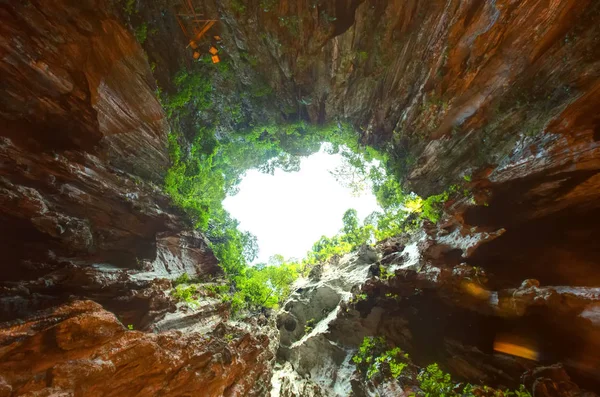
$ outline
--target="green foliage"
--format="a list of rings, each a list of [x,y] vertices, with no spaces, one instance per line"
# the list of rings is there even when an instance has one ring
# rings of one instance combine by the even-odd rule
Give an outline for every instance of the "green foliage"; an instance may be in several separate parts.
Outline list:
[[[339,236],[334,236],[330,238],[323,235],[313,246],[311,251],[307,255],[307,264],[313,265],[317,263],[324,262],[335,256],[340,256],[351,251],[352,249],[352,245],[345,241],[341,240]]]
[[[366,301],[368,299],[368,295],[364,293],[360,294],[358,294],[352,297],[352,298],[350,301],[351,304],[355,304],[362,301]]]
[[[364,51],[358,51],[356,54],[358,59],[361,61],[366,61],[368,58],[368,52]]]
[[[164,189],[175,205],[183,209],[195,226],[206,233],[212,248],[233,287],[232,293],[220,293],[222,299],[230,302],[234,311],[244,308],[276,307],[288,296],[291,283],[310,266],[351,251],[367,243],[405,231],[405,213],[398,203],[404,196],[397,182],[378,166],[374,166],[373,160],[386,161],[376,150],[359,145],[357,132],[347,125],[340,123],[318,126],[310,125],[302,121],[291,123],[273,123],[258,125],[247,123],[242,102],[218,102],[219,112],[211,111],[220,97],[213,87],[215,79],[231,80],[232,66],[223,61],[216,66],[201,63],[194,72],[181,71],[172,79],[177,92],[162,96],[162,101],[170,120],[195,119],[195,133],[191,133],[187,125],[185,135],[176,130],[168,137],[171,166],[166,175]],[[279,267],[249,268],[248,264],[257,256],[256,238],[249,233],[238,230],[238,222],[224,210],[221,203],[227,195],[235,194],[244,172],[252,168],[271,174],[277,168],[287,171],[298,171],[301,157],[319,151],[323,142],[329,142],[328,152],[341,154],[345,159],[350,176],[357,185],[365,181],[373,181],[373,189],[386,210],[374,223],[360,223],[355,210],[350,210],[344,215],[342,232],[332,237],[323,237],[313,245],[313,249],[301,263],[289,263]],[[239,128],[225,134],[217,133],[219,124],[218,116],[223,110]],[[250,99],[270,95],[271,89],[267,84],[258,83],[250,89]],[[193,302],[195,291],[176,285],[174,294],[184,301]],[[210,115],[208,124],[203,117]]]
[[[246,7],[243,0],[231,0],[230,4],[233,11],[234,11],[239,14],[241,14],[245,13],[246,9]]]
[[[220,296],[226,294],[230,291],[230,287],[227,285],[207,285],[203,287],[208,291],[216,295]]]
[[[429,397],[440,397],[457,395],[454,390],[455,385],[452,381],[450,374],[445,373],[439,369],[438,365],[434,363],[428,366],[420,372],[417,378],[420,384],[420,388],[422,391],[424,396]]]
[[[134,29],[134,35],[139,43],[142,44],[146,41],[148,32],[146,23],[144,23]]]
[[[388,377],[394,379],[400,376],[402,372],[408,365],[408,354],[404,354],[400,348],[396,347],[389,349],[384,337],[365,337],[357,352],[353,357],[352,360],[361,374],[369,380],[379,374],[384,377]]]
[[[205,129],[200,129],[199,133],[191,146],[189,155],[184,158],[176,136],[173,132],[169,137],[169,152],[171,156],[172,165],[165,178],[165,192],[169,194],[175,203],[186,211],[197,227],[205,230],[208,225],[209,211],[211,207],[220,207],[222,200],[226,197],[222,187],[223,182],[219,173],[214,171],[213,159],[216,143],[212,131]]]
[[[307,334],[311,332],[314,328],[316,321],[314,318],[310,318],[312,319],[307,320],[305,324],[304,330],[305,334]]]
[[[532,397],[531,393],[529,392],[523,384],[521,384],[519,388],[513,392],[516,397]]]
[[[514,391],[508,390],[496,390],[486,386],[479,387],[468,383],[464,385],[453,381],[450,374],[443,372],[436,363],[434,363],[421,370],[417,377],[421,391],[418,395],[428,397],[471,397],[483,395],[485,396],[504,397],[514,396],[519,397],[531,397],[531,394],[526,389],[524,385],[520,385],[519,389]]]
[[[198,286],[195,284],[180,284],[175,287],[171,294],[176,300],[182,301],[186,303],[191,307],[195,307],[199,305],[198,300],[197,291],[198,293]]]
[[[282,304],[291,292],[291,287],[294,281],[298,278],[300,265],[296,263],[284,263],[276,266],[270,266],[258,265],[254,267],[246,267],[240,275],[234,278],[237,291],[237,299],[245,306],[251,308],[265,307],[270,308],[275,308]]]
[[[191,73],[185,70],[183,70],[177,73],[173,81],[178,91],[173,95],[169,96],[163,100],[163,105],[169,118],[173,117],[177,111],[181,111],[185,108],[192,109],[196,112],[209,109],[211,105],[210,95],[212,91],[212,83],[209,76],[199,72],[195,73]]]
[[[134,330],[134,325],[132,324],[128,324],[127,326],[128,330]]]
[[[443,209],[443,205],[449,198],[452,191],[448,190],[438,195],[434,195],[430,196],[425,200],[423,201],[422,212],[423,217],[428,218],[431,222],[436,223],[438,222],[442,214]]]
[[[346,242],[351,245],[351,249],[355,249],[364,244],[368,243],[371,238],[373,229],[371,225],[367,225],[361,226],[358,219],[357,211],[354,209],[348,209],[343,216],[343,224],[341,240]]]
[[[378,377],[397,379],[410,364],[409,355],[404,353],[399,347],[389,348],[384,337],[365,337],[356,354],[352,357],[352,361],[366,381]],[[420,391],[416,395],[427,397],[472,397],[476,396],[503,397],[515,396],[520,397],[532,397],[522,384],[518,390],[497,390],[484,386],[480,387],[470,384],[465,384],[454,382],[449,374],[444,372],[434,363],[421,370],[417,376]]]
[[[387,280],[394,276],[394,274],[389,272],[385,267],[380,265],[379,267],[380,275],[380,279],[385,280]]]
[[[129,16],[131,16],[135,11],[137,14],[136,5],[136,0],[125,0],[124,8],[123,8],[126,15]]]
[[[173,281],[173,286],[176,286],[182,284],[187,284],[190,282],[190,278],[188,274],[187,273],[183,273]]]

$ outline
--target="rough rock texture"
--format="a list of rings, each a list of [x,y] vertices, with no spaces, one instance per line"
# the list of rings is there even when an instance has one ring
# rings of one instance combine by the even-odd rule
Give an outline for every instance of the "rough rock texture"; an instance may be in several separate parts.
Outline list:
[[[5,2],[0,7],[2,89],[0,93],[0,244],[4,255],[0,270],[0,321],[9,321],[0,324],[0,396],[264,396],[275,351],[273,329],[264,317],[234,326],[227,323],[230,307],[218,299],[206,297],[199,307],[188,307],[170,297],[171,279],[185,273],[200,280],[218,278],[223,273],[205,237],[192,229],[159,188],[168,166],[167,139],[169,128],[163,111],[154,94],[155,84],[143,52],[131,33],[114,17],[109,1],[56,1]]]
[[[375,385],[358,382],[347,359],[365,335],[381,335],[410,353],[417,366],[435,361],[461,379],[513,387],[522,380],[538,396],[582,394],[581,388],[599,389],[599,299],[600,123],[596,110],[600,105],[600,2],[594,0],[468,1],[451,0],[247,1],[204,1],[206,15],[220,16],[221,54],[231,59],[236,76],[251,89],[258,73],[271,85],[282,119],[317,122],[348,120],[360,130],[363,142],[375,145],[390,156],[390,168],[412,189],[425,197],[459,181],[472,192],[473,201],[453,197],[439,226],[428,225],[414,236],[385,242],[381,261],[346,258],[340,265],[345,270],[360,268],[361,278],[334,274],[326,268],[316,269],[279,318],[281,366],[272,391],[285,396],[319,396],[345,393],[395,395],[402,393],[394,382]],[[233,329],[219,324],[228,317],[228,307],[215,299],[205,299],[199,308],[187,308],[168,297],[169,280],[184,272],[203,278],[222,274],[202,234],[190,231],[158,187],[167,168],[167,122],[154,93],[154,79],[140,46],[118,20],[108,1],[35,0],[0,4],[0,69],[2,73],[0,96],[0,246],[4,254],[0,276],[0,320],[24,319],[39,309],[56,307],[27,322],[1,325],[0,395],[174,395],[189,394],[264,395],[275,336],[246,323]],[[160,19],[162,47],[147,46],[165,76],[178,70],[184,42],[168,3],[136,1],[137,8]],[[127,331],[107,309],[123,322],[158,334]],[[394,276],[385,278],[378,265]]]
[[[0,318],[7,320],[78,297],[94,299],[117,313],[125,322],[144,328],[154,318],[175,307],[162,291],[167,284],[154,278],[172,278],[184,272],[194,275],[218,275],[222,272],[204,237],[200,233],[183,231],[188,227],[171,208],[168,200],[158,189],[168,165],[166,137],[169,130],[162,108],[153,93],[154,85],[148,64],[139,45],[133,37],[109,12],[109,4],[101,1],[72,2],[60,1],[5,4],[0,9],[2,24],[2,92],[0,96],[1,137],[0,214],[1,245],[6,254],[3,260],[0,293]]]
[[[90,301],[79,301],[46,312],[29,321],[2,325],[0,333],[0,391],[1,395],[46,396],[53,395],[68,396],[164,396],[197,395],[208,396],[263,396],[270,373],[268,369],[273,354],[268,348],[270,339],[255,327],[249,331],[224,325],[218,327],[210,333],[172,331],[155,334],[127,330],[112,313],[106,311],[99,305]]]
[[[259,53],[258,63],[269,71],[272,87],[288,105],[313,122],[348,120],[361,130],[363,142],[377,146],[390,156],[389,164],[407,188],[423,196],[438,194],[456,182],[470,191],[471,201],[454,197],[447,205],[444,220],[411,241],[402,241],[380,262],[396,275],[393,279],[367,283],[362,291],[370,297],[330,324],[325,335],[338,348],[358,345],[363,335],[383,335],[409,352],[419,366],[438,361],[443,368],[465,379],[515,387],[521,374],[534,366],[563,362],[567,372],[583,387],[600,391],[600,378],[595,363],[599,360],[597,315],[600,253],[598,246],[600,143],[600,120],[595,109],[600,108],[600,3],[596,1],[393,1],[278,2],[269,9],[249,5],[243,10],[227,11],[222,35],[236,46],[227,50],[236,62],[243,62],[242,52]],[[528,347],[538,362],[493,351],[495,344]],[[540,381],[536,393],[568,392]],[[287,389],[291,395],[302,393],[292,388],[307,383],[303,381]],[[341,343],[347,333],[356,338]],[[314,351],[325,349],[320,343]]]
[[[280,337],[277,357],[280,364],[275,370],[272,381],[273,387],[271,396],[330,396],[334,395],[347,396],[351,390],[350,379],[355,367],[349,362],[356,345],[341,343],[339,339],[330,337],[330,329],[341,314],[342,307],[352,298],[351,290],[366,280],[372,263],[377,261],[377,253],[368,247],[356,255],[347,255],[338,260],[322,265],[322,273],[318,280],[302,280],[297,284],[298,288],[291,296],[278,316],[277,323]],[[344,338],[355,334],[351,328]]]
[[[505,388],[517,388],[522,383],[537,396],[561,396],[586,394],[580,387],[597,390],[600,375],[595,364],[600,357],[598,313],[600,302],[600,288],[557,286],[541,286],[538,280],[527,279],[516,289],[490,290],[488,276],[484,270],[463,263],[449,266],[446,254],[462,247],[457,240],[452,246],[438,234],[418,233],[411,238],[401,238],[387,241],[377,249],[384,255],[377,261],[377,255],[351,254],[334,263],[324,264],[321,280],[304,280],[286,304],[277,321],[280,333],[279,362],[273,377],[272,396],[369,396],[396,396],[419,384],[413,380],[374,382],[366,381],[358,375],[351,359],[365,336],[384,336],[390,345],[402,348],[416,365],[423,366],[436,362],[459,380]]]
[[[280,1],[268,6],[252,0],[241,10],[224,1],[223,35],[226,39],[228,54],[238,63],[244,62],[239,53],[261,54],[257,58],[260,65],[268,68],[270,85],[293,107],[300,106],[312,122],[347,119],[363,129],[365,141],[385,148],[397,160],[396,165],[417,193],[427,195],[439,192],[463,176],[479,172],[494,185],[517,179],[531,178],[534,185],[555,181],[542,198],[558,195],[591,206],[597,197],[598,143],[598,118],[594,111],[600,102],[598,72],[600,32],[600,3],[591,0],[554,2],[545,0],[522,2],[499,1],[491,2],[450,0],[425,2],[396,0],[328,1],[317,2],[307,0],[295,2]],[[565,204],[565,199],[543,207],[546,212],[557,210]]]

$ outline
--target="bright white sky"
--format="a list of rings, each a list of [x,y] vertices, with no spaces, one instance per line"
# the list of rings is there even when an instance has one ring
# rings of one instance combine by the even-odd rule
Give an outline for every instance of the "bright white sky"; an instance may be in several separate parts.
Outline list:
[[[277,169],[273,175],[265,174],[255,170],[248,171],[239,186],[239,193],[224,200],[223,204],[226,210],[241,223],[239,228],[250,232],[257,236],[260,251],[258,259],[254,263],[267,262],[272,255],[280,254],[287,258],[303,258],[313,245],[322,235],[331,236],[337,233],[342,227],[342,216],[348,208],[355,208],[361,221],[372,212],[380,209],[370,190],[357,197],[352,196],[351,189],[341,186],[329,172],[342,164],[342,158],[340,154],[330,155],[322,151],[302,159],[300,171],[288,173]]]

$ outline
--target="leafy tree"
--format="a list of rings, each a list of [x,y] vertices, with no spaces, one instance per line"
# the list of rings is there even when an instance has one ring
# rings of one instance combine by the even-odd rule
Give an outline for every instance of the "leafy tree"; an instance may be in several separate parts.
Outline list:
[[[358,219],[357,211],[354,209],[348,209],[343,216],[343,226],[342,230],[344,234],[341,238],[352,246],[353,249],[368,242],[372,233],[372,227],[368,225],[361,226]]]

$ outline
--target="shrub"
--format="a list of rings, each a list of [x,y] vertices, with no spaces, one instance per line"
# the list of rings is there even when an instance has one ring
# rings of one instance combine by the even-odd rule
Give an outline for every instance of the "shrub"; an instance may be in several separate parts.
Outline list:
[[[366,379],[370,380],[374,377],[379,374],[384,377],[396,378],[400,376],[402,372],[408,365],[408,354],[404,354],[400,348],[396,347],[387,350],[387,344],[384,337],[365,337],[357,352],[352,359],[353,362]]]
[[[144,23],[143,24],[137,27],[134,31],[134,35],[139,43],[142,44],[146,41],[147,37],[147,25],[148,24]]]

